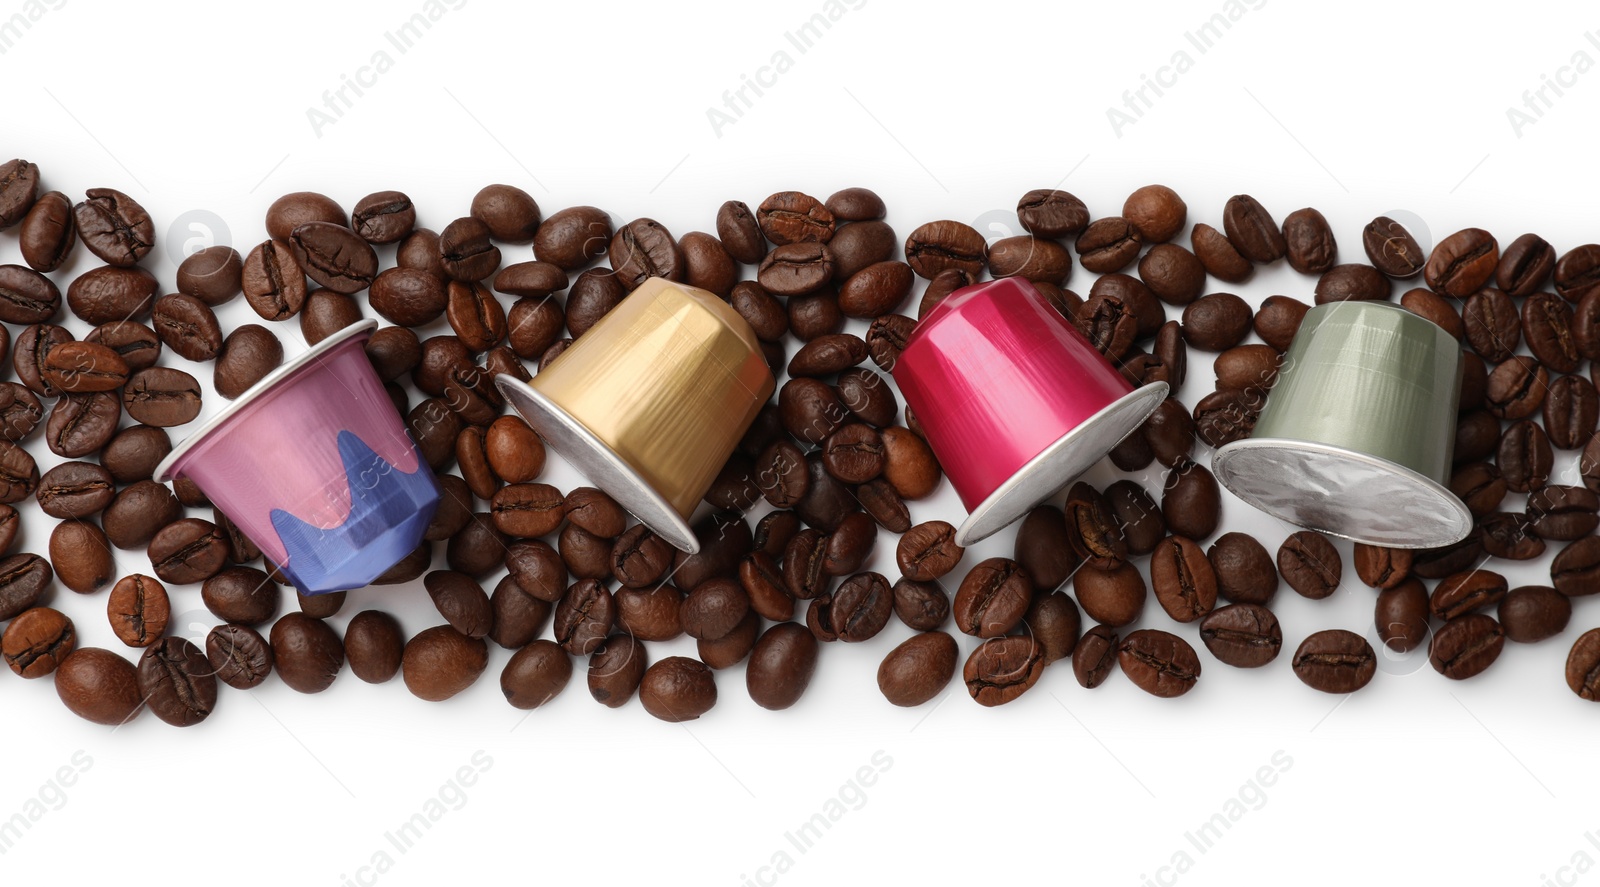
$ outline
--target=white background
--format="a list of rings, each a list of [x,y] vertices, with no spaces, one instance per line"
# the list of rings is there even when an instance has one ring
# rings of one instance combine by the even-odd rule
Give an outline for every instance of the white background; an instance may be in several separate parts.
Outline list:
[[[1517,133],[1506,112],[1581,52],[1600,58],[1585,32],[1600,23],[1585,5],[1459,3],[1424,11],[1389,2],[1256,3],[1204,54],[1184,38],[1224,4],[856,3],[804,54],[785,39],[823,3],[456,4],[404,54],[384,38],[423,4],[50,4],[0,55],[5,94],[0,154],[37,161],[50,189],[123,188],[149,208],[163,237],[149,263],[170,290],[176,246],[212,238],[247,250],[262,239],[265,207],[284,191],[321,189],[348,207],[373,189],[404,189],[433,229],[464,213],[476,188],[496,180],[524,186],[546,210],[595,203],[621,221],[648,214],[678,233],[710,229],[721,201],[866,184],[886,198],[897,233],[938,217],[1001,226],[1025,190],[1063,186],[1108,216],[1136,186],[1160,181],[1180,191],[1194,221],[1217,223],[1228,195],[1251,192],[1277,216],[1315,205],[1333,222],[1343,261],[1363,261],[1358,232],[1376,213],[1400,214],[1425,245],[1469,224],[1491,228],[1503,244],[1532,229],[1563,249],[1595,239],[1593,154],[1600,74],[1565,72],[1570,88]],[[1386,882],[1600,883],[1600,873],[1561,867],[1600,857],[1594,740],[1600,709],[1568,691],[1561,672],[1572,638],[1600,622],[1600,603],[1579,599],[1568,634],[1537,646],[1511,646],[1485,676],[1456,685],[1433,673],[1422,654],[1389,661],[1369,688],[1344,702],[1304,688],[1288,670],[1287,651],[1322,627],[1370,631],[1374,593],[1356,582],[1344,547],[1347,580],[1335,597],[1315,603],[1279,589],[1286,655],[1259,672],[1233,670],[1208,657],[1197,690],[1176,701],[1147,697],[1118,674],[1090,693],[1060,664],[1013,705],[984,710],[956,682],[938,702],[910,711],[888,706],[874,687],[877,662],[910,632],[897,621],[870,644],[826,646],[810,692],[789,712],[766,713],[747,699],[741,667],[719,674],[720,704],[701,721],[679,726],[591,702],[578,672],[565,694],[530,716],[506,706],[496,685],[505,650],[472,689],[441,705],[343,674],[327,693],[302,697],[275,679],[249,694],[227,689],[208,723],[182,732],[146,715],[114,733],[69,715],[48,682],[0,677],[0,820],[44,794],[52,807],[0,857],[5,878],[142,874],[167,866],[180,881],[433,884],[481,869],[531,883],[815,884],[996,879],[1102,884],[1332,883],[1363,876]],[[370,606],[395,612],[412,634],[440,620],[418,584],[353,592],[337,623]],[[706,113],[781,50],[794,62],[734,123],[715,132]],[[53,600],[76,619],[82,644],[119,648],[104,617],[105,593],[82,599],[61,588]],[[1310,300],[1311,282],[1279,264],[1236,290],[1255,303],[1275,292]],[[442,794],[454,806],[404,854],[383,837]],[[1158,74],[1172,85],[1118,133],[1106,111]],[[358,73],[372,85],[318,133],[306,113]],[[1225,526],[1255,532],[1272,551],[1290,530],[1228,499]],[[1242,796],[1245,813],[1204,853],[1185,837]],[[210,623],[194,587],[173,590],[178,632],[199,635]],[[844,814],[803,853],[785,837],[842,796]],[[947,485],[911,514],[960,522],[960,507]],[[1192,351],[1186,403],[1210,390],[1209,355]],[[79,749],[93,762],[61,796],[48,783]],[[1504,570],[1516,585],[1548,582],[1548,557]],[[22,548],[43,552],[50,523],[31,507]],[[446,783],[481,750],[492,764],[462,791]],[[970,550],[965,564],[1011,551],[1008,531]],[[1142,623],[1198,638],[1149,603]],[[892,537],[883,536],[872,564],[893,578]],[[554,458],[545,479],[567,489],[579,480]],[[254,319],[241,299],[221,312],[226,326]],[[304,347],[293,322],[276,327],[291,355]],[[120,572],[148,571],[143,554],[119,553]],[[376,77],[359,70],[383,49],[393,66]],[[1269,787],[1251,780],[1277,756],[1282,770]],[[881,769],[870,786],[851,783],[876,754]],[[380,850],[394,858],[391,871],[362,870]],[[92,264],[81,247],[60,285]],[[20,261],[10,235],[0,239],[0,261]],[[531,259],[529,247],[507,247],[506,262]],[[687,639],[650,652],[693,654]],[[1079,269],[1068,285],[1085,293],[1092,277]],[[1193,65],[1161,72],[1181,50]],[[42,468],[59,462],[34,438]],[[3,0],[0,19],[29,9]],[[762,869],[785,852],[789,870]],[[1183,851],[1193,866],[1164,870]]]

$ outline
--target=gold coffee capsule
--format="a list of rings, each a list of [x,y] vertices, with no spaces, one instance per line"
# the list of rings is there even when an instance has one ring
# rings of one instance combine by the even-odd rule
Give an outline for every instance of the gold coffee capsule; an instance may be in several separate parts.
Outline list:
[[[677,549],[693,553],[699,547],[687,520],[775,388],[775,382],[753,330],[729,305],[708,291],[653,277],[641,285],[527,383],[504,373],[495,380],[506,399],[552,448],[576,466],[579,472]]]

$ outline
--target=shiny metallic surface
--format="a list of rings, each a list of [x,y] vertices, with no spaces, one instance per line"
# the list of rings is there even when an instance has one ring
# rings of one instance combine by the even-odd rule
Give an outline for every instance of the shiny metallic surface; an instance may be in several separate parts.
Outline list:
[[[516,409],[543,438],[593,482],[668,541],[684,551],[696,550],[685,523],[776,386],[752,329],[731,307],[709,292],[654,277],[635,290],[528,383],[503,375],[495,381]]]
[[[1394,547],[1434,547],[1458,541],[1471,529],[1471,519],[1464,505],[1444,487],[1449,478],[1461,372],[1459,343],[1438,326],[1397,306],[1378,302],[1342,302],[1319,306],[1308,312],[1287,354],[1251,438],[1220,448],[1213,458],[1214,473],[1223,485],[1261,510],[1297,524],[1363,542]]]
[[[1164,382],[1137,391],[1027,280],[1009,278],[957,290],[919,322],[892,371],[907,404],[919,418],[930,445],[971,516],[960,531],[962,544],[980,539],[1013,522],[1097,462],[1151,413],[1167,393]]]

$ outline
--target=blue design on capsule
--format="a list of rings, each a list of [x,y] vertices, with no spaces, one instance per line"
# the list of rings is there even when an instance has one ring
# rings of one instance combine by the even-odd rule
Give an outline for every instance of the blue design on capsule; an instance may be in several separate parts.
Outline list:
[[[282,509],[273,509],[269,516],[287,554],[287,562],[279,567],[305,595],[364,587],[416,548],[436,509],[440,493],[428,466],[419,458],[417,470],[407,474],[382,459],[353,432],[342,430],[337,434],[337,444],[350,494],[350,513],[340,526],[323,528],[309,524]]]

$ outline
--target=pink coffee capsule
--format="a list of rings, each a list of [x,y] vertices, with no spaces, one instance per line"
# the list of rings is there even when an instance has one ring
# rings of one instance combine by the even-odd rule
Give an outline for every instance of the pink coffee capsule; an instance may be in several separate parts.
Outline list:
[[[1015,277],[962,288],[942,301],[917,326],[892,370],[907,404],[919,418],[929,444],[969,513],[955,540],[964,546],[986,537],[1017,520],[1089,469],[1143,422],[1168,394],[1168,384],[1157,381],[1135,389],[1031,283]]]

